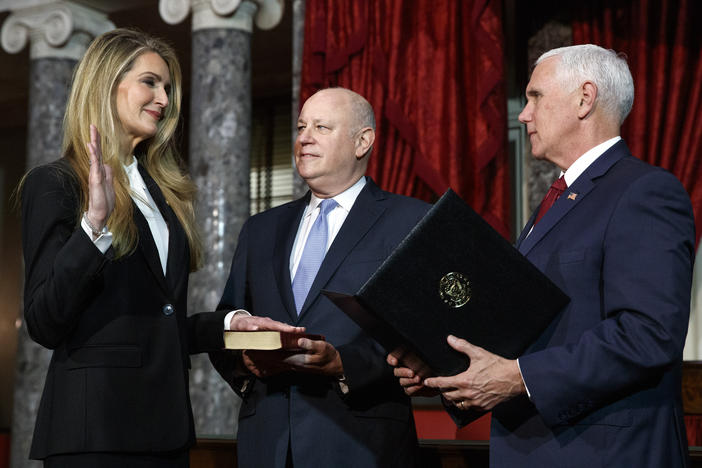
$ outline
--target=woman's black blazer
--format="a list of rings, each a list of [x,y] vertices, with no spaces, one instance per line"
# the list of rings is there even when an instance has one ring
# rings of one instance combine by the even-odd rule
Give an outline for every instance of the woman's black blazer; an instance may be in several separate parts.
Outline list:
[[[146,220],[137,207],[133,206],[134,220],[138,229],[138,244],[134,252],[117,260],[113,260],[111,247],[104,256],[80,226],[77,181],[68,163],[62,159],[32,170],[25,180],[22,191],[22,234],[25,269],[24,315],[28,332],[33,339],[53,352],[37,417],[30,457],[40,459],[53,454],[91,452],[161,452],[185,449],[194,442],[194,432],[188,386],[189,354],[222,348],[223,313],[205,313],[187,317],[187,297],[189,266],[189,250],[186,236],[175,214],[166,203],[158,186],[143,168],[138,167],[169,228],[169,252],[165,276]]]

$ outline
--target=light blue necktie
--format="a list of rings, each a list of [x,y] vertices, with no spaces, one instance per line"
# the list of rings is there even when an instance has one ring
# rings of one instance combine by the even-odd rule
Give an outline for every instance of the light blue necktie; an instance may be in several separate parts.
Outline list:
[[[328,227],[327,216],[330,211],[336,207],[337,203],[334,199],[324,199],[320,205],[320,213],[311,228],[301,257],[298,266],[292,285],[297,313],[299,314],[325,255],[328,236]]]

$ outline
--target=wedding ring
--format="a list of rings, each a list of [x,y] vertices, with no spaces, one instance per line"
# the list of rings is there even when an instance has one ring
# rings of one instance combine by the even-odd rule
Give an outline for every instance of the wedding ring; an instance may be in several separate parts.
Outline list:
[[[459,402],[458,405],[459,406],[461,410],[465,410],[464,403],[463,399],[462,401]]]

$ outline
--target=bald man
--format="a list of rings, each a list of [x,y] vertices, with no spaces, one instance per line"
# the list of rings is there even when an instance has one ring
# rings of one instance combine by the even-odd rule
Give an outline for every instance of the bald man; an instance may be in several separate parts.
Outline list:
[[[354,294],[428,210],[426,203],[380,190],[370,178],[364,176],[375,138],[375,118],[370,104],[361,96],[342,87],[318,91],[305,102],[298,119],[295,158],[297,170],[310,189],[303,198],[251,217],[243,228],[219,309],[244,309],[252,314],[303,327],[310,333],[324,335],[325,341],[299,340],[299,354],[245,351],[238,358],[238,371],[223,374],[243,399],[238,428],[238,459],[240,467],[302,467],[319,466],[400,467],[413,466],[416,446],[416,433],[409,400],[393,376],[392,368],[385,362],[385,351],[319,291],[324,289]],[[221,370],[221,360],[213,359]]]

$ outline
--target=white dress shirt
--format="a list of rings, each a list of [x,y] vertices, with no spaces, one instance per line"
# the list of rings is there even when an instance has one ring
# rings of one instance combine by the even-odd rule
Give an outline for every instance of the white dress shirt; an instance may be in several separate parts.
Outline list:
[[[132,162],[129,166],[125,166],[125,170],[129,179],[131,191],[130,194],[135,203],[147,221],[153,238],[157,248],[164,276],[166,273],[169,242],[169,232],[168,227],[164,219],[151,195],[147,189],[144,181],[138,169],[137,159],[133,156]]]
[[[561,172],[562,177],[563,175],[567,186],[570,187],[576,180],[595,160],[616,143],[621,140],[621,136],[616,136],[590,149],[577,159],[565,172]]]
[[[327,215],[328,229],[329,229],[325,251],[327,251],[338,233],[360,192],[366,184],[366,177],[361,177],[356,183],[345,191],[332,198],[337,202],[337,206],[332,209]],[[310,201],[303,214],[301,222],[298,229],[291,253],[290,262],[290,269],[291,283],[294,278],[311,228],[320,213],[320,205],[323,200],[311,194]]]

